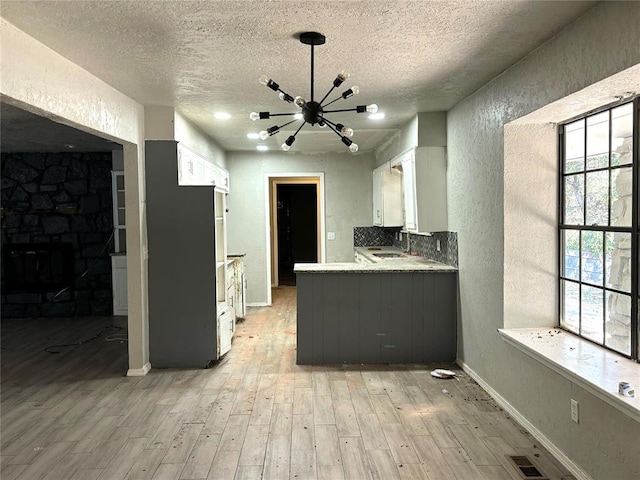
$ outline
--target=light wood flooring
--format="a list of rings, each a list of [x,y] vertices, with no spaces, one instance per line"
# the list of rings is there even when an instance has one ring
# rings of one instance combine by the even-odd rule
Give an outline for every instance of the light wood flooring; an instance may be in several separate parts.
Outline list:
[[[487,394],[464,373],[458,370],[458,379],[436,380],[429,375],[435,365],[325,366],[296,366],[295,361],[295,287],[274,289],[274,307],[252,308],[246,320],[238,324],[232,350],[220,363],[208,370],[153,370],[145,377],[126,378],[126,344],[117,340],[114,319],[4,320],[2,326],[2,419],[0,462],[2,480],[223,479],[339,479],[517,480],[522,478],[505,458],[509,454],[526,454],[553,480],[572,479],[537,442],[494,404]],[[84,340],[99,334],[98,338],[74,347],[54,347],[55,354],[44,351],[47,346]]]

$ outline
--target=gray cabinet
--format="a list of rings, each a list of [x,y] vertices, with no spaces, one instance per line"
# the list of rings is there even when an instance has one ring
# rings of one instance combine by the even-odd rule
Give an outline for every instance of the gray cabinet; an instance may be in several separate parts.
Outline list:
[[[146,187],[148,247],[149,337],[150,360],[152,367],[205,367],[218,356],[217,307],[216,294],[215,211],[213,186],[178,186],[177,145],[176,141],[146,141]]]
[[[445,273],[408,272],[404,273],[297,273],[297,364],[358,363],[414,363],[453,362],[456,357],[456,284],[457,272]]]

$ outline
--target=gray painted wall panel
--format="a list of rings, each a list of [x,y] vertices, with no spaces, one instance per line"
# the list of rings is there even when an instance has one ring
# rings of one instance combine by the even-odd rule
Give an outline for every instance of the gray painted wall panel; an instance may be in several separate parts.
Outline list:
[[[411,348],[411,363],[419,363],[424,359],[425,345],[423,340],[425,327],[425,323],[423,320],[425,316],[424,307],[424,295],[423,291],[425,278],[423,274],[412,273],[411,294],[411,339],[412,343]]]
[[[297,284],[299,288],[297,288],[297,315],[306,318],[313,318],[313,279],[313,275],[297,275]],[[314,322],[306,322],[297,326],[297,349],[298,363],[307,364],[312,362],[313,340],[313,328]]]
[[[298,273],[297,278],[298,299],[297,364],[368,363],[408,363],[449,362],[455,358],[456,332],[456,273],[408,273],[373,274],[343,273]]]
[[[217,326],[215,292],[215,269],[213,187],[177,187],[177,144],[173,141],[146,141],[146,177],[147,219],[149,242],[149,335],[150,361],[153,367],[189,367],[202,368],[216,358]]]
[[[360,325],[359,321],[360,313],[359,309],[360,301],[360,295],[359,282],[351,275],[348,274],[338,275],[339,288],[337,302],[340,307],[339,330],[339,358],[341,362],[348,363],[356,363],[360,357]]]
[[[377,334],[381,332],[382,301],[381,280],[384,275],[378,274],[372,274],[368,275],[362,275],[359,279],[360,304],[359,327],[360,335],[359,340],[361,357],[375,359],[380,358],[382,337]]]

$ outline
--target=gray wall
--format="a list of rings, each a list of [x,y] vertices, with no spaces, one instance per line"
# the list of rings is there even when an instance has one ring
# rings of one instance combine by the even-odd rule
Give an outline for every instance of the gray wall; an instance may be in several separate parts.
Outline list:
[[[326,262],[353,262],[353,227],[372,224],[372,171],[374,167],[374,158],[372,154],[355,155],[349,154],[306,155],[275,152],[264,153],[228,152],[227,157],[227,167],[230,173],[230,193],[228,199],[228,244],[230,253],[246,253],[245,264],[247,283],[247,303],[263,303],[267,301],[268,284],[266,267],[269,253],[266,249],[266,229],[265,174],[282,173],[324,173],[325,187],[325,212],[326,232],[336,232],[336,240],[326,241]]]
[[[515,232],[505,227],[505,218],[512,215],[511,197],[505,195],[505,185],[512,181],[505,173],[504,125],[640,62],[640,2],[606,2],[598,5],[547,43],[449,111],[447,119],[449,224],[451,230],[458,232],[459,252],[460,312],[458,357],[465,363],[589,475],[595,479],[623,479],[640,478],[639,445],[640,425],[566,379],[504,343],[496,330],[506,325],[517,326],[517,319],[505,318],[504,311],[517,317],[517,308],[507,304],[505,270],[514,271],[508,256],[505,262],[505,244],[509,245]],[[535,192],[537,172],[552,165],[548,158],[541,158],[536,171],[535,163],[521,166],[532,169],[529,185],[521,185],[523,192]],[[522,277],[548,263],[548,255],[539,262],[534,258],[518,267]],[[569,397],[579,399],[581,424],[570,422]],[[552,246],[556,241],[548,235],[537,239]],[[548,302],[555,302],[554,295],[549,295]]]

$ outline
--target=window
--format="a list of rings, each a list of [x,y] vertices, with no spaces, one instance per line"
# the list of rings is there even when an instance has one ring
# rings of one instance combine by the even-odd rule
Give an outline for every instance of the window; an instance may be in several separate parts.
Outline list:
[[[567,122],[560,127],[560,202],[559,247],[560,326],[564,329],[631,358],[638,359],[638,150],[638,115],[640,103],[637,99],[631,102],[610,107]]]
[[[113,214],[114,236],[114,252],[118,253],[122,252],[126,252],[126,237],[125,214],[125,201],[124,178],[124,171],[112,171]]]

